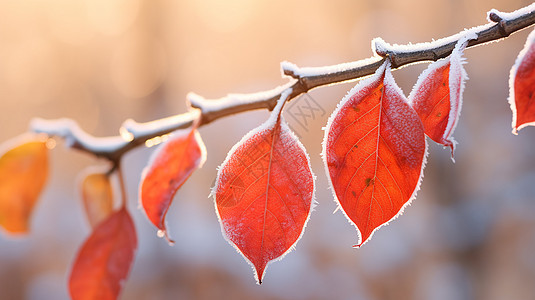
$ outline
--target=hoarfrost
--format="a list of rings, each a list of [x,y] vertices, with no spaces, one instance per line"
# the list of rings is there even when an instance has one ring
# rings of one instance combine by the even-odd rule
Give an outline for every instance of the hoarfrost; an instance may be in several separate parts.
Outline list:
[[[491,14],[494,14],[504,21],[509,21],[509,20],[518,18],[528,13],[535,11],[535,3],[532,3],[532,4],[517,10],[513,12],[508,13],[504,12],[501,12],[495,9],[491,9],[487,14],[487,18],[489,22],[493,22],[490,17]]]
[[[288,71],[295,75],[292,77],[315,77],[324,76],[327,74],[331,74],[344,72],[348,70],[354,69],[371,64],[372,63],[380,61],[383,58],[379,57],[373,57],[353,62],[343,63],[329,66],[315,67],[300,67],[290,62],[284,61],[281,63],[281,67],[282,71]]]
[[[181,126],[192,122],[199,117],[200,111],[198,110],[193,110],[189,112],[191,113],[177,115],[149,122],[143,123],[139,123],[131,119],[128,119],[123,123],[121,128],[124,128],[127,132],[131,133],[133,138],[136,138],[146,136],[154,136],[157,132],[169,131]]]
[[[40,133],[44,133],[50,136],[59,136],[64,138],[68,147],[73,147],[78,144],[92,152],[97,153],[110,153],[125,146],[129,142],[124,140],[121,136],[103,137],[94,137],[83,131],[75,121],[71,119],[65,118],[53,120],[47,120],[39,118],[36,118],[31,121],[30,127],[33,132]]]
[[[372,41],[372,49],[378,54],[384,54],[392,52],[401,54],[402,53],[411,53],[430,50],[428,49],[433,48],[437,48],[451,43],[455,43],[460,40],[468,36],[477,38],[477,32],[487,29],[493,26],[493,24],[487,24],[475,27],[470,29],[466,29],[463,31],[451,36],[429,42],[417,43],[413,44],[411,43],[402,45],[396,44],[390,44],[386,42],[381,38],[374,38]]]

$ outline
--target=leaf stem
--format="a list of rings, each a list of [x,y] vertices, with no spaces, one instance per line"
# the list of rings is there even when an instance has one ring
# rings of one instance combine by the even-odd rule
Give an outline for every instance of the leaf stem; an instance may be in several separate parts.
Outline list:
[[[116,168],[117,174],[119,181],[121,196],[121,209],[126,209],[127,199],[127,194],[125,184],[124,176],[121,165],[117,163]]]

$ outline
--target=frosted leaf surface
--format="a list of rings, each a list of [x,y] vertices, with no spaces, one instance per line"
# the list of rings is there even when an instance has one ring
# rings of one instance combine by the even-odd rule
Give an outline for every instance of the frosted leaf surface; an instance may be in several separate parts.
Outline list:
[[[336,200],[349,221],[356,227],[362,239],[355,247],[359,247],[369,240],[377,229],[397,217],[410,202],[414,196],[421,178],[426,150],[426,144],[422,125],[416,113],[409,105],[401,90],[395,82],[390,71],[390,64],[388,60],[373,76],[358,83],[344,98],[330,117],[326,128],[323,146],[323,157],[327,174]]]
[[[527,126],[531,126],[535,125],[535,102],[533,98],[535,91],[535,48],[534,44],[535,38],[535,30],[530,33],[524,47],[519,54],[510,72],[509,85],[510,94],[509,95],[509,101],[513,116],[512,126],[514,134],[518,134],[519,130]]]
[[[141,206],[149,219],[158,229],[159,235],[163,235],[170,243],[174,243],[168,235],[165,218],[168,210],[178,189],[183,185],[195,170],[202,167],[206,159],[206,149],[202,140],[195,126],[191,127],[193,128],[175,131],[167,141],[159,146],[150,158],[146,168],[144,169],[140,186],[140,200]]]
[[[247,134],[230,151],[226,159],[219,169],[215,185],[212,191],[215,201],[216,209],[225,237],[254,267],[256,280],[261,283],[268,263],[281,258],[293,248],[303,233],[313,207],[314,179],[310,166],[309,159],[302,145],[288,127],[280,113],[284,102],[289,93],[285,93],[266,122]]]
[[[478,37],[473,33],[469,33],[460,39],[449,57],[430,64],[428,68],[421,73],[415,85],[408,98],[411,105],[418,114],[423,124],[425,132],[431,139],[438,143],[451,148],[452,156],[456,143],[452,136],[455,128],[458,122],[462,105],[462,96],[465,82],[468,78],[463,67],[464,61],[462,54],[469,40]]]

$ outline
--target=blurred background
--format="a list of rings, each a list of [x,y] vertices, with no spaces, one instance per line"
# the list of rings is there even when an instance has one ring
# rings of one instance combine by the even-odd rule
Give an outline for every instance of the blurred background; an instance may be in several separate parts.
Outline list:
[[[262,287],[255,284],[252,269],[222,236],[209,191],[215,178],[216,169],[234,143],[269,116],[267,111],[249,112],[219,120],[200,129],[208,150],[208,161],[179,191],[167,217],[171,236],[178,242],[172,247],[156,236],[156,231],[137,206],[137,189],[142,170],[152,149],[137,148],[124,158],[130,205],[139,235],[139,247],[134,266],[120,298],[126,299],[535,299],[535,128],[524,128],[517,137],[511,134],[511,111],[507,102],[509,72],[531,29],[525,30],[501,42],[466,50],[468,77],[462,113],[454,138],[459,142],[453,164],[448,150],[432,143],[421,191],[402,216],[381,229],[361,250],[350,247],[357,242],[357,233],[336,208],[326,180],[320,156],[323,128],[330,113],[355,82],[316,89],[291,103],[317,103],[315,114],[305,121],[286,110],[286,118],[308,150],[317,179],[316,197],[318,204],[295,251],[269,266]],[[32,117],[55,118],[75,118],[86,131],[97,136],[117,135],[121,123],[129,117],[141,122],[185,112],[185,96],[190,90],[209,98],[218,98],[230,92],[251,92],[270,89],[287,81],[280,76],[279,63],[285,59],[301,66],[323,66],[371,57],[370,40],[378,36],[391,43],[426,42],[456,33],[466,28],[486,23],[486,12],[493,8],[507,12],[528,5],[530,1],[466,0],[435,1],[417,0],[352,1],[206,0],[174,1],[170,0],[0,0],[0,142],[25,132]],[[52,153],[52,170],[46,190],[34,212],[31,235],[13,238],[0,233],[0,299],[68,299],[67,278],[75,253],[90,231],[81,206],[75,178],[87,166],[106,164],[86,154],[66,149],[60,140]],[[393,72],[398,83],[407,95],[426,64],[417,64]]]

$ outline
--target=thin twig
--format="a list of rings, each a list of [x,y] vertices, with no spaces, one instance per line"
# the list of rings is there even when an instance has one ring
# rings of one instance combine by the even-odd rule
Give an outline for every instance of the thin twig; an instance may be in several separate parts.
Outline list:
[[[188,94],[188,99],[192,107],[200,109],[201,115],[200,126],[210,123],[217,119],[242,112],[259,109],[265,109],[272,110],[283,93],[289,93],[288,101],[316,87],[325,86],[358,79],[373,74],[388,56],[394,69],[410,64],[423,61],[435,61],[450,55],[457,41],[469,31],[477,34],[477,39],[472,40],[468,43],[467,48],[503,39],[515,32],[535,24],[535,3],[511,13],[503,13],[492,9],[488,14],[489,23],[456,34],[430,43],[426,43],[410,45],[389,45],[379,38],[372,42],[376,56],[354,62],[325,67],[301,68],[287,62],[281,64],[284,74],[292,78],[288,83],[268,91],[250,94],[230,94],[225,97],[214,100],[207,100],[193,93]],[[137,123],[132,120],[125,121],[121,129],[121,136],[98,138],[91,136],[80,129],[75,121],[66,119],[47,121],[39,119],[33,122],[31,128],[35,132],[46,133],[52,136],[57,136],[66,139],[71,147],[109,160],[117,164],[125,153],[136,147],[145,143],[149,139],[169,133],[175,130],[189,127],[198,116],[196,109],[182,114],[145,123]]]
[[[127,203],[127,192],[126,187],[123,170],[122,169],[120,164],[117,164],[117,174],[119,181],[121,196],[121,209],[126,209]]]

